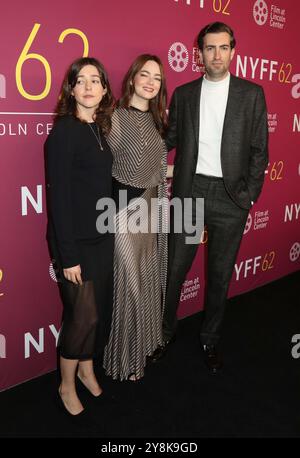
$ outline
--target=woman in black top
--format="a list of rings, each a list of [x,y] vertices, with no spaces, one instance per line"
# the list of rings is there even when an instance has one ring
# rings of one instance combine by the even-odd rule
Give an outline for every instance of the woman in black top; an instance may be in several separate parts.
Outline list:
[[[58,344],[60,356],[61,383],[59,387],[59,399],[69,414],[78,415],[83,412],[84,408],[77,394],[75,384],[76,372],[79,379],[94,396],[99,397],[102,392],[94,373],[93,359],[103,346],[109,332],[112,298],[112,272],[113,238],[112,234],[98,234],[96,227],[96,220],[100,213],[96,209],[97,200],[104,197],[111,197],[111,177],[112,155],[105,138],[110,129],[113,98],[105,70],[100,62],[93,58],[82,58],[75,61],[70,67],[66,75],[56,110],[57,114],[53,128],[45,144],[46,156],[47,196],[49,213],[47,236],[52,257],[56,264],[63,306],[63,321]]]

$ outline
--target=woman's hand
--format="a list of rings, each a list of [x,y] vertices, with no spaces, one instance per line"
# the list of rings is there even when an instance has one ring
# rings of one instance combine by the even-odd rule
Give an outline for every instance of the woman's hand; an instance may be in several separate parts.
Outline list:
[[[76,284],[82,285],[81,270],[80,265],[79,265],[72,267],[63,269],[63,272],[66,279]]]

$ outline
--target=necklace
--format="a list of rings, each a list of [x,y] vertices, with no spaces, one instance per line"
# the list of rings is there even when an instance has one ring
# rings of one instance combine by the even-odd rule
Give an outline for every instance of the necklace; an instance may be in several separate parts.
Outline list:
[[[102,146],[100,134],[98,125],[96,122],[97,135],[94,130],[90,124],[89,122],[88,125],[90,128],[96,139],[101,151],[103,151],[103,146]]]

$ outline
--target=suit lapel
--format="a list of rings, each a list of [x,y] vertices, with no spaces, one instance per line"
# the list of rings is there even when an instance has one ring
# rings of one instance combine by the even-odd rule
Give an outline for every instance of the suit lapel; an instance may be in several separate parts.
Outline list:
[[[221,155],[223,155],[223,150],[230,146],[232,140],[231,135],[236,114],[238,105],[240,104],[240,99],[241,95],[239,87],[239,79],[232,75],[231,74],[230,79],[229,90],[227,103],[224,120],[222,136],[221,149]]]
[[[200,102],[200,98],[202,83],[202,76],[198,81],[198,83],[193,90],[189,101],[191,114],[192,124],[196,143],[197,147],[197,152],[198,150],[199,138],[199,134]]]

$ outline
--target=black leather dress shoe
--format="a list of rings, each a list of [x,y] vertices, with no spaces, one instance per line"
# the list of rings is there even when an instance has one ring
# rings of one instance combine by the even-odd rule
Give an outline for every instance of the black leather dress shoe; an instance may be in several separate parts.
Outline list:
[[[213,345],[206,345],[203,347],[204,351],[204,360],[207,367],[212,374],[216,374],[219,373],[223,366],[223,364],[220,356],[217,351],[215,346]]]
[[[175,341],[176,340],[176,336],[174,335],[170,340],[164,341],[163,345],[158,347],[154,352],[149,358],[150,361],[154,363],[158,361],[164,357],[168,349],[169,345]]]
[[[165,354],[167,350],[166,346],[162,345],[164,346],[159,346],[149,358],[149,361],[153,363],[157,362],[158,361],[165,356]]]

